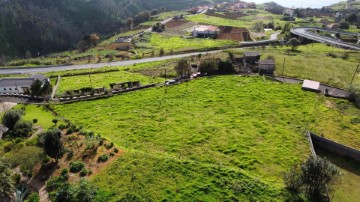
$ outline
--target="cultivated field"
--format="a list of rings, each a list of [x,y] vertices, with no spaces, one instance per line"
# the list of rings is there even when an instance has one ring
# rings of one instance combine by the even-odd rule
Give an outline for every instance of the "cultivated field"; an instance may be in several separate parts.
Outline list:
[[[243,183],[242,174],[251,177],[244,182],[253,184],[252,197],[259,199],[274,197],[280,199],[284,197],[279,194],[283,187],[281,173],[309,154],[308,143],[302,134],[308,122],[316,124],[314,104],[318,99],[317,94],[302,91],[299,85],[282,84],[257,78],[234,76],[221,76],[204,78],[177,86],[146,90],[101,100],[54,106],[56,112],[77,124],[101,134],[113,141],[121,148],[125,150],[125,154],[113,165],[93,180],[110,192],[119,193],[132,192],[137,195],[158,200],[166,198],[187,200],[196,195],[199,200],[217,199],[221,196],[233,196],[240,199],[249,199],[250,195],[239,192],[232,185],[227,192],[221,191],[235,182]],[[233,177],[232,182],[221,183],[215,178],[224,172]],[[267,184],[265,189],[259,192],[262,183]],[[208,181],[207,176],[214,176],[212,181]],[[256,177],[261,180],[257,182],[252,177]],[[204,183],[207,188],[203,191]],[[320,106],[326,105],[323,101]],[[204,169],[209,171],[204,174]]]

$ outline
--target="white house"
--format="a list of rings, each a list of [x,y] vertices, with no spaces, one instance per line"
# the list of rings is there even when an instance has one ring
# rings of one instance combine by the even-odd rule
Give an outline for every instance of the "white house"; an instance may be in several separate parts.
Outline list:
[[[212,37],[218,33],[218,27],[205,25],[198,25],[200,26],[195,26],[193,32],[193,37],[205,38]]]
[[[29,94],[30,92],[30,87],[33,83],[37,79],[44,82],[44,81],[48,80],[45,76],[41,75],[34,75],[28,78],[6,78],[0,79],[0,93],[6,93],[25,94]]]

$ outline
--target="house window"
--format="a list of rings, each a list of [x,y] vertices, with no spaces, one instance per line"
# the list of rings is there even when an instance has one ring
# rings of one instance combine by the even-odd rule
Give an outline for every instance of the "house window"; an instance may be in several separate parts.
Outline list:
[[[3,89],[6,91],[6,88]]]
[[[10,92],[12,89],[13,88],[9,88]]]
[[[18,90],[16,87],[15,90]]]

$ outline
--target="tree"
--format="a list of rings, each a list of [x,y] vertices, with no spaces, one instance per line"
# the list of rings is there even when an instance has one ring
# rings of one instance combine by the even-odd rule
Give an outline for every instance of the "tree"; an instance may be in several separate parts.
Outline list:
[[[190,76],[191,72],[190,69],[190,65],[188,59],[184,58],[183,58],[179,60],[176,65],[175,68],[174,68],[178,76],[187,77],[185,76]]]
[[[321,200],[327,188],[334,180],[339,174],[339,169],[334,165],[324,158],[311,156],[304,162],[299,166],[295,165],[289,172],[285,173],[284,178],[285,183],[288,189],[294,192],[298,192],[303,189],[307,197],[316,201]]]
[[[75,188],[74,187],[74,192],[75,198],[74,196],[75,201],[82,202],[89,202],[94,200],[96,195],[96,190],[94,186],[90,184],[90,182],[82,178]]]
[[[342,22],[339,24],[339,28],[342,29],[349,29],[350,26],[348,22]]]
[[[15,125],[21,118],[24,113],[23,111],[19,110],[11,109],[13,110],[6,111],[3,116],[2,119],[2,124],[10,130],[12,130],[14,129]]]
[[[56,159],[56,162],[58,162],[58,159],[62,157],[64,153],[63,143],[62,142],[60,137],[61,135],[61,131],[58,129],[50,129],[45,133],[44,142],[44,149],[46,154],[51,157]]]
[[[339,175],[339,170],[336,166],[332,164],[327,160],[320,157],[315,157],[311,156],[301,167],[301,171],[302,173],[300,179],[304,187],[306,195],[311,198],[320,198],[321,194],[325,192],[326,187],[333,181],[335,176]]]
[[[292,51],[293,51],[299,46],[301,42],[296,38],[291,38],[288,42],[288,44],[292,47]]]
[[[2,199],[9,198],[12,194],[14,191],[14,184],[12,180],[11,179],[11,173],[8,165],[0,161],[0,199]]]
[[[30,87],[30,90],[31,96],[41,96],[42,92],[42,90],[43,82],[38,79],[36,79],[32,84]]]
[[[15,137],[29,137],[31,135],[32,131],[32,127],[33,125],[31,121],[30,121],[21,120],[16,123],[12,132],[12,135]]]
[[[265,24],[261,21],[259,21],[255,23],[254,28],[257,32],[259,32],[263,31],[264,25]]]

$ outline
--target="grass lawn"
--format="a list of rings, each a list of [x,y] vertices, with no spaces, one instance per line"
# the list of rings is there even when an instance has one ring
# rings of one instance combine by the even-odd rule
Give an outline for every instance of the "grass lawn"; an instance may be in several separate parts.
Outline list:
[[[280,76],[284,73],[284,76],[316,80],[324,83],[342,88],[348,88],[357,66],[360,61],[359,52],[349,52],[342,49],[335,48],[322,44],[315,43],[298,47],[297,52],[290,55],[285,54],[286,50],[291,48],[286,46],[280,47],[268,47],[264,49],[260,48],[241,49],[237,49],[230,51],[240,56],[246,51],[255,51],[263,53],[261,59],[265,59],[269,56],[274,57],[276,65],[275,73]],[[360,74],[356,75],[353,84],[355,86],[360,87]],[[348,52],[349,58],[345,60],[341,58],[346,52]],[[335,58],[327,56],[328,53],[334,53],[337,57]],[[284,57],[286,57],[284,67],[284,72],[283,71]]]
[[[130,81],[140,81],[144,85],[152,83],[157,83],[164,82],[164,79],[157,77],[151,77],[145,76],[139,73],[133,73],[126,71],[117,71],[115,72],[110,72],[102,73],[87,75],[83,75],[66,77],[62,77],[57,92],[58,95],[66,92],[66,90],[72,90],[79,89],[85,87],[91,87],[91,86],[95,88],[99,87],[103,87],[110,88],[109,83],[118,83]]]
[[[281,17],[280,15],[275,15],[263,10],[257,10],[256,13],[251,13],[247,16],[242,17],[236,20],[222,18],[220,17],[210,16],[203,14],[188,16],[187,15],[186,19],[191,21],[196,22],[214,25],[221,26],[246,27],[245,28],[252,30],[254,29],[254,24],[261,21],[264,23],[268,23],[273,21],[273,22],[281,24],[286,24],[282,21],[280,21]]]
[[[57,91],[57,95],[60,95],[66,92],[66,90],[73,90],[91,86],[90,77],[93,87],[103,87],[110,88],[109,83],[117,83],[129,81],[134,81],[138,80],[144,85],[152,83],[161,83],[165,81],[164,74],[166,69],[167,76],[173,77],[177,76],[173,70],[177,60],[166,60],[164,61],[150,62],[127,66],[117,67],[107,67],[96,69],[87,69],[66,71],[49,73],[48,72],[47,76],[52,76],[51,82],[54,85],[57,79],[56,74],[61,76],[60,84]],[[78,75],[83,74],[85,75]]]
[[[159,200],[165,197],[188,200],[196,193],[201,193],[203,182],[207,182],[209,187],[207,197],[220,200],[220,196],[234,195],[238,199],[244,198],[249,199],[250,195],[228,191],[223,183],[217,184],[220,179],[210,181],[206,180],[208,175],[215,177],[229,172],[235,174],[231,178],[239,183],[243,183],[242,175],[248,175],[254,186],[257,187],[264,183],[272,187],[258,193],[259,188],[254,188],[253,197],[259,199],[274,194],[271,190],[275,190],[274,198],[280,200],[283,196],[278,195],[283,187],[281,173],[289,168],[293,163],[301,160],[309,154],[308,143],[302,134],[305,124],[312,119],[313,103],[318,98],[316,94],[302,91],[298,85],[290,85],[267,81],[259,77],[222,76],[204,78],[173,87],[151,89],[101,100],[54,106],[56,112],[72,121],[108,138],[125,151],[125,156],[94,180],[99,184],[116,193],[124,193],[133,187],[133,193],[143,197],[147,196],[155,200]],[[176,194],[175,186],[181,186],[181,192]],[[135,176],[135,180],[131,183],[132,178],[129,173]],[[171,192],[165,189],[171,184]],[[204,174],[204,168],[211,170]],[[150,170],[140,168],[148,166]],[[188,166],[177,166],[183,163]],[[137,185],[144,188],[136,189]],[[254,176],[261,181],[254,180]],[[165,169],[168,173],[163,175]],[[178,169],[184,170],[179,173]],[[168,192],[175,194],[171,196]]]
[[[149,43],[150,47],[159,50],[162,48],[166,51],[172,51],[176,52],[190,50],[196,50],[210,48],[218,48],[223,47],[234,46],[238,45],[238,43],[234,41],[228,40],[224,40],[202,39],[198,38],[190,39],[185,39],[179,36],[174,36],[162,34],[158,34],[152,33],[150,39]]]
[[[357,202],[360,197],[360,173],[359,171],[360,163],[346,157],[335,154],[331,152],[320,149],[316,149],[316,154],[322,157],[325,157],[334,164],[340,168],[340,179],[336,180],[332,189],[333,190],[330,194],[332,201],[353,202]]]
[[[14,108],[16,108],[20,109],[21,107],[25,107],[25,114],[23,117],[24,120],[33,121],[31,120],[36,119],[39,121],[33,125],[36,127],[37,126],[41,126],[44,130],[48,129],[54,126],[54,124],[52,121],[52,120],[57,117],[53,115],[41,105],[18,105]],[[56,124],[60,125],[61,124],[61,120],[58,120],[60,121]]]

